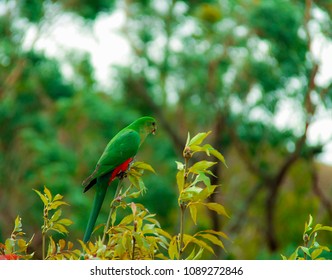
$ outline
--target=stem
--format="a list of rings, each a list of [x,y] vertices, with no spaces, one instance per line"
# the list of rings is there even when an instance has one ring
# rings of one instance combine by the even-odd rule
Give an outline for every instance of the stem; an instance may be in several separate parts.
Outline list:
[[[180,259],[183,252],[184,243],[183,245],[184,227],[185,215],[186,205],[182,200],[180,203],[180,224],[179,249],[178,254]],[[189,158],[186,156],[184,156],[185,160],[184,180],[184,186],[185,186],[187,181],[188,175],[188,166]]]
[[[183,251],[184,244],[183,243],[184,227],[185,211],[186,207],[184,203],[182,202],[181,201],[180,208],[180,232],[179,249],[179,258],[180,258]]]
[[[134,236],[133,237],[132,255],[132,260],[136,259],[135,258],[135,250],[136,240]],[[138,222],[134,221],[134,234],[137,230],[137,223]]]
[[[114,203],[119,195],[120,191],[121,191],[122,187],[123,178],[120,178],[119,181],[114,197],[114,198],[111,203],[110,210],[106,225],[105,226],[103,235],[102,239],[102,243],[104,243],[105,242],[106,234],[109,228],[111,218],[114,211],[116,207],[115,208],[115,203]]]
[[[45,249],[46,245],[46,236],[47,226],[48,214],[48,210],[46,204],[44,207],[43,219],[44,217],[44,224],[42,228],[42,259],[45,260],[46,254],[46,250],[45,252],[46,248]]]
[[[304,245],[304,247],[308,248],[309,237],[308,234],[305,233],[303,237]],[[304,259],[306,260],[307,259],[307,255],[304,251]]]
[[[45,237],[46,237],[44,233],[42,235],[42,259],[45,260]]]

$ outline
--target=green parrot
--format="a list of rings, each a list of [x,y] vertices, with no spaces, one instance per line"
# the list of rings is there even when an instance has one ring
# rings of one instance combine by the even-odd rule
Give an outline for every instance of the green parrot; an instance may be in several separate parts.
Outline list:
[[[83,181],[82,185],[85,187],[84,192],[88,191],[92,186],[96,185],[96,192],[92,208],[83,240],[85,243],[89,241],[104,199],[106,194],[107,188],[116,177],[127,170],[130,164],[133,160],[139,148],[149,133],[155,134],[156,128],[156,122],[154,118],[150,117],[141,117],[120,131],[111,139],[97,163],[95,169],[91,175]]]

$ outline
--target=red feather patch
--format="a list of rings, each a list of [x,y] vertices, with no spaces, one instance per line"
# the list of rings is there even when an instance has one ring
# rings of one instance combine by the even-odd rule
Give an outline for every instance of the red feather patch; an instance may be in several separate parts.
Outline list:
[[[133,158],[130,158],[115,168],[111,175],[109,183],[110,184],[116,177],[117,176],[121,173],[127,171],[130,164],[133,160]]]

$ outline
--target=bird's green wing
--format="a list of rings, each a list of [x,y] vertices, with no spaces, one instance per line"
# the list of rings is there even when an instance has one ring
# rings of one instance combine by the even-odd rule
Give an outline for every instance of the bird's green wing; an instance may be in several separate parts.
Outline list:
[[[140,143],[140,137],[137,131],[130,129],[126,128],[122,130],[109,142],[100,158],[97,163],[96,168],[92,174],[83,182],[83,186],[87,186],[91,181],[112,171],[118,166],[130,158],[134,157],[137,153]]]

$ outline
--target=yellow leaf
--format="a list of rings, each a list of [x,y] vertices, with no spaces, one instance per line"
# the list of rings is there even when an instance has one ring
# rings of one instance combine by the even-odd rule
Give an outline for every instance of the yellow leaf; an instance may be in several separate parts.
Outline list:
[[[56,194],[53,200],[53,201],[60,200],[64,197],[63,196],[59,194]]]
[[[156,228],[155,230],[157,233],[162,235],[171,240],[172,238],[172,236],[167,232],[160,228]]]
[[[210,246],[205,242],[194,237],[190,235],[184,234],[183,238],[185,246],[184,244],[184,248],[185,247],[190,243],[194,243],[198,245],[201,248],[203,248],[207,250],[213,254],[215,254],[213,248]]]
[[[49,210],[56,209],[60,206],[63,205],[69,205],[69,204],[63,201],[54,201],[56,202],[51,202],[49,208]]]
[[[68,233],[68,230],[62,225],[58,223],[55,223],[50,229],[54,230],[60,233]]]
[[[204,234],[200,233],[198,235],[205,239],[209,240],[209,241],[218,246],[224,249],[225,250],[223,242],[214,235],[208,233]]]
[[[196,204],[189,204],[189,208],[192,219],[195,225],[197,224],[197,208]]]
[[[136,168],[150,171],[151,172],[156,173],[152,166],[146,163],[142,162],[135,162],[132,166],[132,168]]]
[[[201,233],[210,233],[216,235],[217,235],[226,239],[230,239],[229,238],[224,232],[212,230],[205,230],[200,232]]]
[[[62,210],[60,209],[56,211],[52,216],[50,220],[52,222],[53,222],[57,221],[60,217],[62,213]]]
[[[178,170],[176,177],[179,192],[180,194],[183,190],[184,186],[184,170],[180,170],[179,172]]]
[[[62,219],[58,220],[58,223],[63,225],[65,226],[69,226],[74,223],[69,219],[65,218],[66,219]]]
[[[24,252],[26,250],[27,246],[26,241],[22,239],[19,239],[17,240],[18,252]]]
[[[221,215],[223,215],[229,218],[229,216],[226,211],[224,207],[221,204],[217,203],[205,203],[203,204],[209,208],[209,209],[214,211]]]
[[[179,259],[178,248],[178,243],[177,236],[173,236],[173,237],[170,243],[168,250],[169,257],[171,260],[178,259]]]
[[[67,248],[69,251],[72,250],[73,247],[73,243],[70,241],[68,241],[67,246]]]
[[[317,248],[319,249],[315,249],[311,254],[311,258],[314,260],[315,259],[322,253],[323,249],[321,248]]]
[[[65,247],[66,243],[64,239],[60,239],[58,242],[60,251],[62,251]]]
[[[211,152],[210,153],[216,157],[218,159],[228,168],[228,167],[225,160],[224,156],[218,151],[214,149],[209,151]]]
[[[44,187],[44,194],[45,192],[47,199],[48,197],[48,201],[52,201],[52,195],[49,189],[45,186]]]

